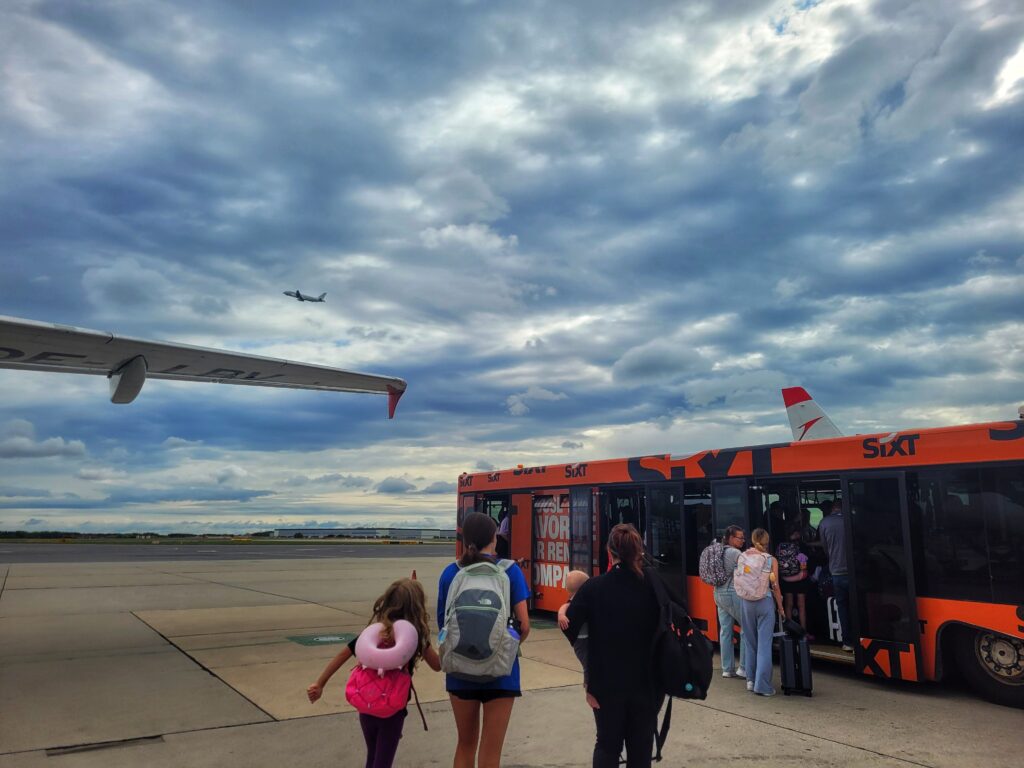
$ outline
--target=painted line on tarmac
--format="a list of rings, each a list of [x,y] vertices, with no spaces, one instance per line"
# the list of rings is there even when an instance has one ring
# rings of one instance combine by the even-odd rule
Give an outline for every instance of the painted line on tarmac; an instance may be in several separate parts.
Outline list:
[[[6,566],[4,570],[2,583],[0,583],[0,598],[2,598],[10,568],[10,566]]]
[[[235,589],[253,592],[259,594],[276,597],[303,604],[307,604],[325,608],[336,612],[345,613],[352,613],[332,606],[314,601],[276,593],[258,589],[226,583],[209,579],[205,579],[195,576],[185,576],[195,581]]]
[[[179,647],[168,637],[155,627],[150,624],[140,617],[134,611],[130,614],[161,637],[172,647],[187,658],[193,663],[223,685],[231,690],[269,718],[272,722],[279,722],[277,718],[270,713],[249,697],[228,683],[208,667]]]
[[[856,750],[910,765],[919,766],[923,768],[936,768],[933,764],[920,762],[890,754],[847,742],[821,736],[817,734],[806,732],[793,727],[783,725],[759,718],[716,707],[697,701],[685,699],[678,699],[679,703],[689,704],[754,722],[755,722],[828,743]]]

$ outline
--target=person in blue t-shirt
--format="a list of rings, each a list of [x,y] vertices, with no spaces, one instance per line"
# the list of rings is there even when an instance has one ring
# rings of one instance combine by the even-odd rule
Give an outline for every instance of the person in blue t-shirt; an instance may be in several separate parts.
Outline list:
[[[514,663],[510,674],[487,683],[473,682],[446,675],[446,684],[457,726],[458,740],[453,768],[498,766],[514,700],[521,695],[519,658]],[[497,525],[490,516],[480,513],[472,513],[465,518],[462,528],[463,556],[443,571],[440,578],[437,611],[438,626],[443,627],[449,589],[460,568],[486,560],[496,561]],[[516,564],[505,570],[510,582],[510,607],[517,624],[521,642],[526,640],[530,630],[527,602],[529,588],[523,573]]]

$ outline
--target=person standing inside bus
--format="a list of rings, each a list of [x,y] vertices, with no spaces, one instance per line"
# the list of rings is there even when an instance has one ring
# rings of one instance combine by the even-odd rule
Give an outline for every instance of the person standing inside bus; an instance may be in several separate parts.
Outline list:
[[[738,559],[746,540],[743,529],[735,525],[731,525],[726,528],[722,541],[725,548],[723,559],[724,569],[729,578],[725,584],[714,588],[713,594],[717,609],[720,634],[720,648],[722,675],[725,678],[745,677],[745,671],[742,665],[743,640],[740,600],[737,596],[733,584],[733,576]],[[735,624],[741,625],[738,667],[734,648]]]
[[[593,708],[597,732],[592,765],[596,768],[617,768],[621,751],[625,744],[628,768],[650,768],[657,716],[662,697],[655,692],[650,653],[659,617],[658,602],[643,570],[643,547],[639,532],[630,524],[617,524],[609,533],[607,552],[612,567],[609,571],[584,583],[577,592],[567,610],[569,626],[565,633],[570,642],[575,642],[583,625],[589,629],[587,667],[588,689],[594,698]]]
[[[821,506],[824,517],[818,526],[818,534],[826,549],[829,569],[832,579],[833,592],[838,613],[842,646],[843,651],[852,652],[852,632],[849,622],[849,590],[850,586],[845,541],[846,531],[842,513],[841,501],[833,502],[824,501]]]
[[[453,768],[495,768],[499,765],[505,737],[515,699],[521,696],[520,665],[517,657],[509,674],[486,683],[465,680],[450,674],[446,675],[446,685],[457,726],[457,744]],[[496,556],[497,526],[493,518],[486,514],[473,512],[465,517],[462,528],[464,550],[461,558],[447,567],[440,576],[437,612],[437,626],[444,628],[447,598],[456,575],[461,568],[480,562],[500,562]],[[509,582],[510,612],[518,623],[520,642],[525,641],[530,631],[530,623],[527,608],[529,589],[521,569],[514,564],[504,570]]]

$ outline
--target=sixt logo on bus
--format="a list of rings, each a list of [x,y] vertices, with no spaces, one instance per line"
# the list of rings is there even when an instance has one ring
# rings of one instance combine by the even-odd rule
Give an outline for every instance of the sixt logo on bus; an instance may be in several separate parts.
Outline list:
[[[536,467],[529,467],[525,468],[521,466],[513,470],[513,474],[516,476],[536,474],[546,474],[546,466]]]
[[[500,480],[501,472],[494,472],[487,475],[487,481],[490,483],[498,482]]]
[[[865,438],[862,443],[864,451],[863,459],[887,458],[897,456],[916,456],[916,441],[920,438],[919,434],[902,435],[897,437],[895,432],[883,438]]]
[[[459,488],[465,488],[472,487],[473,483],[473,476],[464,474],[459,477]]]
[[[577,478],[582,478],[586,477],[588,464],[584,463],[575,463],[577,464],[567,465],[564,470],[565,477],[568,479]]]

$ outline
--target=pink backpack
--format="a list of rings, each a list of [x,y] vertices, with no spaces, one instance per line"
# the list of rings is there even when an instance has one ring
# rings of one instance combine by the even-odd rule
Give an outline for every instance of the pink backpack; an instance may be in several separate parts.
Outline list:
[[[379,670],[366,667],[359,663],[351,673],[346,686],[346,699],[359,713],[381,718],[390,717],[406,707],[410,696],[411,676],[406,669]]]
[[[733,583],[736,594],[741,598],[750,601],[758,601],[765,597],[768,592],[771,573],[771,557],[755,548],[750,548],[739,555],[733,578]]]

